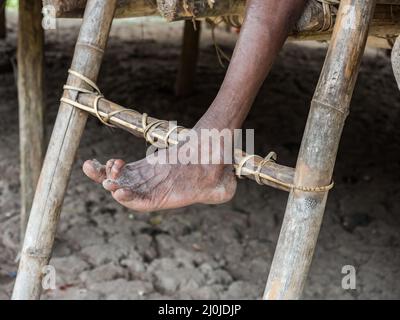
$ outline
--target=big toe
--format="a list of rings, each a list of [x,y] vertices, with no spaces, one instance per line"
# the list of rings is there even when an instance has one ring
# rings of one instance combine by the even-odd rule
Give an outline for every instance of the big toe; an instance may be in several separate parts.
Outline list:
[[[112,194],[115,200],[129,209],[144,213],[145,212],[150,212],[156,209],[152,207],[146,197],[135,192],[128,188],[121,188],[112,193]]]
[[[94,159],[95,160],[87,160],[83,165],[83,171],[89,178],[98,183],[102,183],[106,177],[106,173],[105,166],[101,164],[101,163]]]

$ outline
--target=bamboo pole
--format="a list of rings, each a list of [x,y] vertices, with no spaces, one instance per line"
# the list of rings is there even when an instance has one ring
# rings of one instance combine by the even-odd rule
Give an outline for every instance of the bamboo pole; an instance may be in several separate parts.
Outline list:
[[[215,0],[215,5],[211,8],[208,0],[158,0],[158,11],[157,9],[157,0],[119,0],[116,14],[116,18],[121,18],[154,15],[161,15],[165,17],[170,21],[199,19],[224,15],[244,15],[245,6],[246,0],[234,0],[230,1],[220,0]],[[321,3],[316,0],[310,0],[307,5],[303,14],[296,25],[289,40],[297,40],[302,41],[306,40],[325,41],[330,39],[332,34],[332,29],[321,32],[321,29],[324,25],[324,12]],[[375,16],[370,29],[370,35],[375,37],[384,38],[392,38],[400,34],[400,0],[377,0],[378,6],[377,5]],[[86,0],[43,0],[44,4],[53,6],[55,9],[55,16],[58,18],[68,17],[69,18],[81,18]]]
[[[134,110],[130,110],[130,112],[120,112],[126,109],[121,106],[106,99],[101,99],[98,103],[98,107],[100,114],[103,118],[107,118],[108,113],[117,113],[108,119],[112,125],[129,132],[135,136],[143,138],[142,114]],[[269,162],[260,169],[260,179],[263,184],[285,191],[291,190],[286,185],[293,184],[294,173],[294,169],[286,166],[280,165],[274,162]],[[94,116],[96,115],[93,105],[97,95],[89,94],[80,94],[76,106],[89,113]],[[242,172],[243,177],[254,180],[261,159],[258,157],[253,161],[249,161],[244,164]],[[151,137],[156,141],[164,141],[167,134],[170,128],[164,125],[156,128],[150,132]],[[236,168],[248,154],[241,150],[235,148],[234,153],[234,164]],[[168,143],[174,145],[179,143],[173,136],[169,136]],[[148,119],[149,123],[159,120],[154,118],[150,117]],[[279,184],[273,181],[283,182],[283,184]]]
[[[222,16],[227,15],[243,15],[246,4],[246,0],[216,0],[212,1],[206,0],[157,0],[159,11],[168,21],[175,21],[183,18],[202,17]],[[400,5],[400,0],[377,0],[377,4],[394,5]],[[317,2],[316,0],[308,2]]]
[[[228,15],[236,15],[243,14],[245,9],[246,4],[246,0],[231,0],[227,1],[221,0],[216,0],[212,2],[205,0],[157,0],[159,13],[170,22],[185,19],[200,18],[221,16]]]
[[[5,39],[6,37],[6,0],[0,0],[0,39]]]
[[[194,7],[191,0],[189,11],[183,10],[184,0],[172,1],[148,0],[118,0],[115,18],[122,18],[157,15],[162,15],[170,21],[177,20],[181,20],[187,18],[192,18],[194,13],[197,18],[202,18],[230,14],[236,14],[243,13],[245,5],[245,0],[216,0],[215,5],[211,8],[207,0],[197,0]],[[51,6],[55,9],[55,18],[81,18],[85,7],[86,0],[43,0],[43,4]]]
[[[357,77],[368,34],[368,29],[374,12],[375,0],[342,0],[339,9],[338,18],[318,85],[312,103],[297,163],[294,181],[296,185],[309,186],[328,185],[331,181],[338,147]],[[319,232],[325,208],[328,192],[316,193],[293,190],[290,194],[282,227],[267,283],[263,299],[296,299],[300,298],[308,273]]]
[[[18,89],[19,111],[20,167],[21,199],[20,240],[22,244],[29,215],[42,164],[44,152],[44,129],[43,116],[44,108],[43,85],[44,43],[44,32],[41,25],[42,16],[41,13],[42,6],[40,1],[20,0],[19,5],[18,34]]]
[[[182,50],[180,58],[178,72],[175,85],[175,96],[182,97],[190,95],[193,91],[194,86],[194,82],[197,64],[199,49],[199,45],[201,29],[201,21],[193,21],[187,20],[184,24],[183,41],[182,46]]]
[[[42,273],[50,258],[59,217],[72,166],[80,140],[87,118],[87,114],[69,105],[61,103],[54,129],[49,145],[35,195],[22,251],[19,269],[14,288],[12,299],[36,299],[40,298]],[[71,68],[87,77],[93,81],[97,80],[101,63],[106,45],[116,6],[116,0],[88,0],[82,25],[76,46]],[[88,87],[82,80],[70,75],[67,81],[67,85]],[[77,92],[65,89],[63,97],[75,100],[77,96]]]
[[[369,36],[374,37],[389,39],[397,37],[400,33],[400,5],[377,5],[374,14],[369,30]],[[317,9],[314,8],[314,12],[309,11],[314,18],[309,24],[306,19],[301,19],[298,23],[302,23],[291,36],[289,39],[292,40],[325,41],[330,40],[332,36],[332,29],[321,32],[316,32],[318,26],[322,26],[324,20]],[[314,23],[315,27],[312,27]]]
[[[127,18],[149,16],[159,15],[157,8],[157,0],[117,0],[117,6],[115,14],[115,18]],[[43,0],[43,6],[50,6],[54,8],[55,18],[82,18],[86,4],[87,0]]]

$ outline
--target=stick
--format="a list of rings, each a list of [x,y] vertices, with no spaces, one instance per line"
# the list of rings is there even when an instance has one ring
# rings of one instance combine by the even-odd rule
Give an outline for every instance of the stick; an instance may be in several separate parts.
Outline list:
[[[47,264],[50,258],[59,217],[72,166],[80,140],[87,118],[88,114],[61,102],[59,111],[35,195],[25,237],[18,273],[14,289],[12,299],[38,299],[42,288],[41,283],[43,269]],[[78,39],[71,68],[84,75],[93,81],[97,79],[115,10],[116,0],[88,0],[84,18]],[[79,79],[70,74],[66,84],[73,86],[87,86]],[[63,97],[75,100],[77,96],[77,92],[65,89]]]
[[[294,183],[309,186],[327,184],[331,182],[338,147],[357,77],[368,34],[368,29],[374,12],[375,0],[342,0],[340,5],[337,22],[335,26],[332,39],[321,75],[312,103],[297,163]],[[267,283],[263,299],[296,299],[300,298],[309,269],[319,232],[325,208],[327,197],[327,192],[315,193],[307,193],[297,190],[291,192],[289,198],[282,227]]]
[[[274,183],[270,178],[283,182],[285,184],[292,184],[294,176],[294,169],[292,168],[280,165],[274,162],[269,162],[266,166],[262,167],[260,174],[261,182],[266,185],[285,191],[291,190],[281,184]],[[111,117],[109,121],[111,124],[131,133],[136,136],[143,138],[142,115],[138,112],[131,110],[134,112],[129,112],[119,113]],[[95,116],[97,116],[92,106],[96,97],[94,94],[80,94],[78,100],[79,105],[78,107]],[[105,117],[110,113],[123,110],[124,108],[106,99],[101,99],[98,104],[100,116]],[[260,161],[257,157],[254,162],[248,161],[243,168],[242,172],[244,177],[255,180],[255,172]],[[165,126],[160,126],[150,132],[152,138],[154,139],[163,141],[169,129]],[[236,149],[234,153],[234,161],[236,167],[247,155],[244,151]],[[167,143],[175,145],[179,142],[172,137],[174,136],[170,136]],[[149,117],[148,121],[153,122],[159,120],[154,118]]]
[[[22,243],[29,215],[42,164],[44,152],[44,125],[43,121],[44,103],[43,90],[44,34],[41,24],[42,17],[41,12],[42,7],[40,1],[23,0],[19,0],[18,47],[18,86],[19,116],[20,162],[21,204],[20,237],[21,245]]]
[[[175,96],[182,97],[190,95],[192,93],[194,86],[194,80],[196,71],[198,56],[199,48],[199,44],[201,29],[201,21],[185,21],[184,27],[182,49],[177,77],[175,85]]]

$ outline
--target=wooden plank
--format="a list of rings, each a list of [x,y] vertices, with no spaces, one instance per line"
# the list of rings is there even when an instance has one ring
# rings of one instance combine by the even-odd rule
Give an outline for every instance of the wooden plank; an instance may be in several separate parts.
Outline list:
[[[193,91],[194,87],[194,82],[196,71],[199,49],[199,45],[201,29],[201,21],[191,21],[187,20],[189,21],[185,21],[184,28],[181,54],[179,62],[178,72],[175,85],[175,96],[182,97],[190,95]]]
[[[44,34],[41,24],[42,17],[41,12],[42,7],[40,1],[20,0],[19,5],[18,34],[18,51],[17,55],[18,65],[18,90],[19,112],[20,167],[21,201],[20,240],[22,243],[36,187],[40,173],[44,154],[44,125],[43,121],[44,103],[43,90]]]
[[[15,284],[12,299],[38,299],[42,288],[41,283],[43,268],[47,265],[51,255],[55,234],[64,197],[76,153],[87,118],[88,114],[61,102],[60,107],[39,180],[25,236],[18,273]],[[76,46],[71,68],[95,82],[98,76],[100,67],[107,41],[116,6],[116,0],[88,0],[82,25]],[[68,85],[88,88],[83,81],[70,74],[67,81]],[[77,96],[77,92],[65,89],[63,97],[75,100]]]
[[[325,186],[331,183],[334,166],[340,139],[356,81],[368,34],[368,30],[375,6],[375,0],[342,0],[339,8],[338,17],[319,82],[312,101],[309,115],[297,163],[294,181],[295,185],[308,187]],[[316,244],[327,200],[328,192],[306,192],[294,189],[290,194],[282,227],[267,283],[263,299],[296,299],[300,298],[306,280]]]

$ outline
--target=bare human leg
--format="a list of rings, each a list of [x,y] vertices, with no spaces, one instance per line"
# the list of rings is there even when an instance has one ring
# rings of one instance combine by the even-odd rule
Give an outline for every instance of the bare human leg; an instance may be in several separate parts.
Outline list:
[[[229,67],[224,81],[216,98],[210,107],[192,130],[199,133],[202,129],[233,130],[241,127],[267,74],[286,39],[289,31],[303,10],[306,0],[249,0],[247,6],[245,20]],[[236,188],[236,181],[232,165],[222,163],[218,164],[152,164],[146,158],[140,161],[128,164],[121,160],[110,159],[105,166],[94,160],[86,161],[83,167],[85,174],[94,181],[102,184],[105,189],[110,191],[115,200],[128,208],[142,212],[182,207],[197,203],[217,204],[229,201],[234,195]],[[173,147],[178,155],[190,149],[200,150],[201,140],[196,146],[190,141]],[[158,153],[167,153],[166,148],[158,151]],[[222,154],[217,156],[222,158]]]

